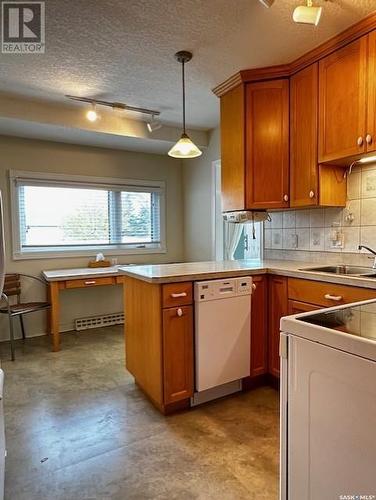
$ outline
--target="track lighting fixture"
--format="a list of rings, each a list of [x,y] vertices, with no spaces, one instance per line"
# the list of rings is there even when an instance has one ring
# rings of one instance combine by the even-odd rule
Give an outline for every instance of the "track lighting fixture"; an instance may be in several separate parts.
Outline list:
[[[322,12],[322,7],[313,6],[313,0],[306,0],[306,5],[301,5],[296,7],[293,12],[293,18],[294,22],[301,24],[309,24],[317,26],[320,20]],[[273,5],[275,0],[258,0],[262,5],[269,8]]]
[[[149,132],[151,133],[161,128],[162,126],[162,124],[159,119],[152,115],[152,117],[150,121],[148,121],[147,126]]]
[[[307,4],[302,6],[295,7],[293,14],[293,18],[294,22],[301,24],[311,24],[317,26],[320,20],[322,12],[322,7],[317,7],[313,6],[312,0],[307,0]]]
[[[96,121],[100,116],[96,110],[98,106],[111,107],[114,111],[121,110],[119,111],[125,110],[153,116],[152,119],[156,120],[160,113],[159,111],[127,105],[127,104],[119,102],[113,102],[83,97],[80,96],[66,95],[66,97],[71,100],[88,103],[91,105],[91,108],[86,114],[87,119],[92,122]]]
[[[183,111],[183,128],[181,137],[173,147],[169,150],[168,155],[175,158],[194,158],[200,156],[202,152],[192,141],[189,137],[186,132],[185,113],[185,63],[189,62],[192,58],[192,53],[185,51],[180,51],[175,54],[176,61],[182,64],[182,83]]]

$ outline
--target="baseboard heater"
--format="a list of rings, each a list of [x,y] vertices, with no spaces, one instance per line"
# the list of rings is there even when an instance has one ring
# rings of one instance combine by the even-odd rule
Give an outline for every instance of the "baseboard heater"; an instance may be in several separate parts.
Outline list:
[[[119,325],[124,323],[124,312],[117,312],[119,313],[114,313],[103,315],[94,316],[81,318],[77,318],[75,321],[75,330],[79,331],[108,326]]]

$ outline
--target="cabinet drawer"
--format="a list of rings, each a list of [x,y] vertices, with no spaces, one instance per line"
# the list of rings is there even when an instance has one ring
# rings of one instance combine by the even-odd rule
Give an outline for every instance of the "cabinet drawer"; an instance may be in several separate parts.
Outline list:
[[[289,300],[288,303],[289,315],[297,314],[305,312],[310,312],[319,309],[319,306],[310,304],[307,303],[294,300]]]
[[[115,284],[115,278],[111,277],[101,277],[99,278],[92,278],[72,280],[67,280],[66,283],[66,288],[70,289],[75,288],[83,288],[90,287],[107,285],[111,285]]]
[[[175,283],[167,284],[163,285],[162,290],[162,298],[163,308],[167,308],[172,307],[183,305],[188,305],[192,303],[192,282],[184,282],[182,283]]]
[[[376,298],[376,290],[350,286],[301,279],[289,278],[288,283],[288,295],[289,299],[325,307],[329,307],[337,305],[372,299]]]

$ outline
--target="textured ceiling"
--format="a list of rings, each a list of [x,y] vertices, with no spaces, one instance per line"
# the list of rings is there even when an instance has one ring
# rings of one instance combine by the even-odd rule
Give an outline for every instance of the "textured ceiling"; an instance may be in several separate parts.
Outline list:
[[[160,109],[162,121],[168,124],[178,124],[181,119],[180,69],[173,57],[175,51],[185,49],[193,51],[194,57],[187,67],[188,126],[207,129],[218,125],[218,100],[211,92],[212,88],[238,70],[288,62],[375,10],[376,0],[316,0],[316,4],[325,7],[319,27],[295,25],[291,18],[293,8],[304,0],[276,0],[272,8],[266,9],[256,0],[46,0],[46,53],[42,55],[16,55],[0,54],[1,73],[0,90],[58,101],[63,99],[63,94],[74,94],[124,102],[138,106]]]

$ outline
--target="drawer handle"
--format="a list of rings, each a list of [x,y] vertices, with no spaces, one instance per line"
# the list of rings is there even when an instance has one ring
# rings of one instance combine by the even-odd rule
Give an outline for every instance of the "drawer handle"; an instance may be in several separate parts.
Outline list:
[[[88,285],[92,285],[96,284],[96,281],[94,280],[90,280],[92,281],[85,281],[85,283],[83,284]]]
[[[343,298],[342,296],[338,295],[325,294],[324,297],[324,298],[328,300],[332,300],[337,302],[342,300]]]
[[[174,298],[186,297],[187,295],[187,293],[186,292],[183,292],[179,293],[171,293],[171,297]]]
[[[179,317],[183,316],[183,310],[180,308],[178,308],[176,312]]]

